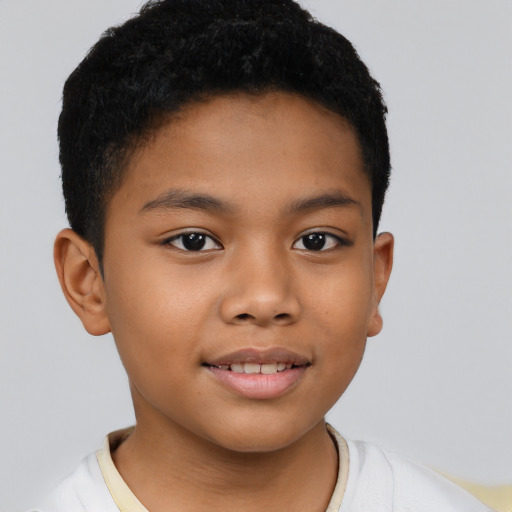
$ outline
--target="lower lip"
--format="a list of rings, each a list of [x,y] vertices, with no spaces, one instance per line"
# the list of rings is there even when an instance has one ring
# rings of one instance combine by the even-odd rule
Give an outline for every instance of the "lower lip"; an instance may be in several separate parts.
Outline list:
[[[299,383],[308,367],[306,366],[301,366],[268,375],[237,373],[227,370],[222,370],[216,367],[208,367],[208,370],[223,384],[230,389],[240,395],[247,398],[262,400],[276,398],[284,394],[293,388]]]

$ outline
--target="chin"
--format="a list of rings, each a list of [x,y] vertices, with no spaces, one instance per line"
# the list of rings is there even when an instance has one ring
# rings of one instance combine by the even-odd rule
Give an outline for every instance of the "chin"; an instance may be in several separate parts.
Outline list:
[[[269,453],[278,451],[286,448],[301,438],[310,429],[299,426],[297,421],[286,423],[278,423],[274,422],[270,424],[264,421],[259,422],[253,421],[248,424],[246,422],[236,425],[223,426],[209,439],[215,444],[229,451],[241,453]],[[275,413],[277,417],[279,413]]]

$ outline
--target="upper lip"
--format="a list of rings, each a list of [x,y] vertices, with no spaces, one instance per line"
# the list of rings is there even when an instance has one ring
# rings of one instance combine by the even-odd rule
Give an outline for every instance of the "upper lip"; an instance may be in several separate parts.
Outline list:
[[[308,365],[312,362],[306,357],[284,348],[278,347],[261,350],[262,349],[248,348],[242,349],[223,355],[214,359],[205,361],[205,364],[211,366],[222,366],[234,364],[254,363],[259,364],[282,363],[291,364],[298,366]]]

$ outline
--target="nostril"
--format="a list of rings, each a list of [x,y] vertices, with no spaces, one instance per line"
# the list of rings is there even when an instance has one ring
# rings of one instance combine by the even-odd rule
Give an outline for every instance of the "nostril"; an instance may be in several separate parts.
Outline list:
[[[237,319],[242,320],[247,320],[253,318],[250,314],[244,313],[245,314],[240,314],[236,316]]]
[[[278,320],[285,320],[289,319],[290,315],[287,313],[283,313],[275,316],[275,319]]]

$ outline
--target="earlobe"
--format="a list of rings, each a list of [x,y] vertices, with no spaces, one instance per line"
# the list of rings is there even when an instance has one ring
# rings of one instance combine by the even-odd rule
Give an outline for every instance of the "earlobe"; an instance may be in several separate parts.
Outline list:
[[[373,256],[374,290],[373,305],[367,333],[369,337],[377,335],[382,330],[383,322],[379,309],[379,304],[386,289],[392,269],[393,262],[394,240],[393,236],[389,233],[383,233],[378,235],[374,243]]]
[[[110,326],[105,308],[106,304],[106,298],[103,280],[100,272],[97,258],[93,247],[76,233],[70,229],[64,229],[57,235],[54,246],[54,261],[61,287],[66,299],[73,310],[81,320],[87,332],[93,335],[100,335],[110,332]]]

